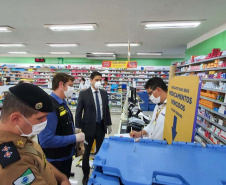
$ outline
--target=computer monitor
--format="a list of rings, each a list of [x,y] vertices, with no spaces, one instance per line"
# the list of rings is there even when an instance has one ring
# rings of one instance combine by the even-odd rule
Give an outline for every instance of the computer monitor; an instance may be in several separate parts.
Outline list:
[[[136,88],[132,87],[130,87],[129,96],[129,101],[133,103],[135,106],[136,102]]]

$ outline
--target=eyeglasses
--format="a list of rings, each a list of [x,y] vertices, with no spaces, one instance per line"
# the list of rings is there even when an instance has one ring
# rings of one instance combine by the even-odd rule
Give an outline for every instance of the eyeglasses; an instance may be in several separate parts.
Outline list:
[[[156,88],[152,90],[149,92],[147,93],[151,96],[153,93],[158,87],[156,87]],[[160,86],[159,86],[160,89],[162,87]]]
[[[147,93],[150,95],[151,96],[154,90],[151,91]]]

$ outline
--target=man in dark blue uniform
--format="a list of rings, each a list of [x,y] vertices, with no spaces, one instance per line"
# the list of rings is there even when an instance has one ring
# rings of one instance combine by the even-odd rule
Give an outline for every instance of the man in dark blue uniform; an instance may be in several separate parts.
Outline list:
[[[72,157],[75,153],[75,146],[76,142],[82,142],[85,138],[84,133],[75,134],[75,128],[72,114],[66,102],[65,98],[69,98],[73,94],[74,90],[73,89],[73,85],[74,77],[71,76],[64,73],[58,73],[53,77],[52,84],[52,88],[53,92],[51,93],[51,97],[54,108],[54,112],[50,113],[47,117],[47,125],[45,129],[39,134],[39,141],[41,146],[43,150],[46,155],[48,161],[69,178],[70,174],[72,161]]]

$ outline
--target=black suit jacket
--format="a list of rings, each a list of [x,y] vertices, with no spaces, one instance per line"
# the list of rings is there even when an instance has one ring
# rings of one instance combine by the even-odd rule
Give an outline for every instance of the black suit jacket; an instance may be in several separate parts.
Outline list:
[[[81,128],[83,132],[84,132],[86,136],[94,136],[96,131],[96,109],[92,91],[91,88],[88,89],[80,92],[78,100],[78,102],[76,110],[75,123],[77,128]],[[104,90],[100,89],[101,98],[102,98],[103,117],[103,121],[105,132],[106,134],[107,132],[107,127],[108,125],[112,125],[111,121],[110,112],[108,104],[108,99],[107,92]]]

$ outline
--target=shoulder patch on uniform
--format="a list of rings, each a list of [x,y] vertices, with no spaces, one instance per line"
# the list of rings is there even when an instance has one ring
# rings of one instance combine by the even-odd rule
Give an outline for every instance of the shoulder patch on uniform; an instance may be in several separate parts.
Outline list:
[[[30,185],[35,179],[36,178],[34,174],[30,168],[28,168],[20,177],[13,182],[13,185],[23,185],[21,184],[26,185]]]
[[[10,142],[8,142],[0,144],[0,163],[2,167],[3,168],[4,168],[9,165],[15,162],[20,160],[21,159],[18,151],[17,150],[17,149],[12,141]]]

